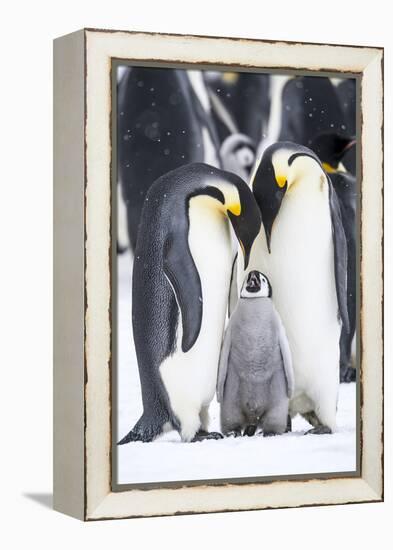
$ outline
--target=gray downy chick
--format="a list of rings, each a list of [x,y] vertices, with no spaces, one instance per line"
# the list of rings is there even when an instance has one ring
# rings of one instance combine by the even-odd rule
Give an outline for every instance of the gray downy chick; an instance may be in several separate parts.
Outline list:
[[[217,398],[221,406],[221,428],[224,435],[254,435],[257,429],[262,429],[265,436],[285,433],[287,426],[289,400],[294,391],[294,377],[290,350],[284,327],[271,299],[272,289],[267,277],[258,271],[251,271],[244,281],[239,300],[229,322],[222,345],[217,382]]]

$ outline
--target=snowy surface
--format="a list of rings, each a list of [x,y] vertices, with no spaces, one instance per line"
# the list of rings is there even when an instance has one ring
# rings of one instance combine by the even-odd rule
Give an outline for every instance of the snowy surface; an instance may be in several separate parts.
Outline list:
[[[338,432],[332,435],[302,435],[311,426],[299,416],[293,420],[293,433],[267,438],[257,435],[253,437],[230,438],[192,443],[182,443],[176,431],[167,432],[152,443],[132,443],[116,448],[118,463],[118,484],[125,484],[151,482],[252,477],[355,471],[356,464],[356,384],[342,384],[340,388],[338,408]],[[132,262],[129,253],[118,256],[118,437],[122,437],[132,428],[142,413],[142,407],[139,378],[132,336],[131,321],[131,284]],[[211,424],[209,429],[219,431],[219,406],[214,400],[210,407]]]

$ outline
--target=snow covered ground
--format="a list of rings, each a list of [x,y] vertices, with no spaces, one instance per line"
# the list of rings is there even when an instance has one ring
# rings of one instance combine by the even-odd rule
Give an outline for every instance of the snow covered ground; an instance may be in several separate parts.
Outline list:
[[[132,443],[116,448],[118,472],[117,484],[126,484],[150,482],[217,479],[352,471],[356,470],[356,384],[342,384],[340,388],[338,408],[338,432],[332,435],[302,435],[310,427],[306,421],[299,417],[293,420],[293,433],[269,438],[258,436],[206,441],[195,443],[182,443],[176,431],[169,432],[151,443]],[[132,261],[128,253],[118,257],[118,423],[118,437],[122,437],[130,430],[141,415],[142,407],[138,369],[132,338],[131,319],[131,283]],[[210,407],[211,422],[210,429],[219,431],[219,407],[215,400]]]

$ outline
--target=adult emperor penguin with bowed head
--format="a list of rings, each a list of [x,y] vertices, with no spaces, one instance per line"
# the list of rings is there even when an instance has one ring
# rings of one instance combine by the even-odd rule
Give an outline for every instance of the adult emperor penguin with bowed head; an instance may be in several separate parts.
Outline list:
[[[234,259],[231,230],[231,225],[244,255],[244,263],[246,269],[252,244],[261,227],[260,211],[251,190],[242,179],[231,173],[198,163],[181,167],[160,177],[148,192],[142,214],[133,269],[132,311],[133,331],[142,391],[143,414],[132,430],[121,440],[120,444],[136,441],[151,441],[170,426],[178,431],[183,441],[193,441],[209,438],[219,438],[221,434],[208,432],[208,407],[215,393],[218,365],[227,307],[232,264]]]
[[[331,183],[315,153],[305,147],[289,142],[278,142],[267,148],[252,177],[253,192],[261,211],[263,226],[253,248],[249,269],[258,269],[267,274],[275,290],[274,301],[286,330],[292,355],[295,378],[295,391],[290,403],[290,416],[300,413],[314,426],[308,433],[330,433],[335,430],[339,380],[340,341],[341,323],[348,331],[347,295],[347,249],[338,200]]]

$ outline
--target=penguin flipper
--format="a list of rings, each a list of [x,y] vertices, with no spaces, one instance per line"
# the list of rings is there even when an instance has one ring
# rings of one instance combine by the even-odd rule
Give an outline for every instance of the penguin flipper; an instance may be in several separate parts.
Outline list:
[[[230,322],[225,333],[224,339],[222,344],[219,362],[218,372],[216,394],[217,392],[217,401],[222,404],[224,393],[224,388],[226,380],[227,375],[228,363],[229,354],[231,346],[231,325]]]
[[[347,243],[342,221],[340,205],[336,192],[335,192],[330,178],[328,176],[329,190],[329,201],[332,226],[334,249],[335,278],[336,292],[340,316],[342,321],[344,330],[349,333],[349,320],[347,302],[347,264],[348,260]]]
[[[188,244],[187,237],[180,232],[176,233],[172,232],[167,239],[164,245],[164,259],[163,264],[164,272],[174,292],[181,313],[183,334],[182,337],[182,351],[185,353],[191,349],[195,343],[199,335],[202,321],[203,307],[203,301],[200,277],[190,251]]]
[[[280,349],[283,362],[284,370],[285,375],[287,383],[287,394],[290,399],[293,395],[295,386],[293,366],[292,363],[292,358],[289,344],[284,326],[278,313],[276,311],[276,318],[278,327],[279,341]]]
[[[237,267],[238,253],[236,253],[233,262],[232,266],[231,279],[229,290],[228,303],[228,318],[230,318],[236,306],[238,298],[237,281]]]

